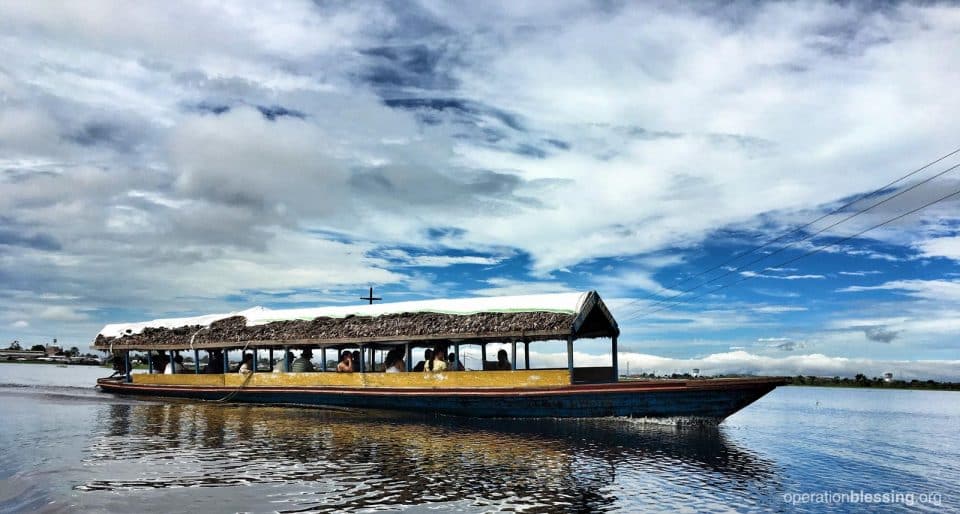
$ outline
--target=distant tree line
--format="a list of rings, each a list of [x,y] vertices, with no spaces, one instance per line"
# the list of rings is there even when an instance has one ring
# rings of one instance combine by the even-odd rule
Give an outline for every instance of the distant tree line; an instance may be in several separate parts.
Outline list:
[[[852,378],[804,376],[800,375],[793,377],[789,377],[789,385],[808,386],[838,387],[882,388],[887,389],[916,389],[960,391],[960,383],[948,382],[940,382],[932,380],[892,380],[888,382],[884,378],[878,377],[869,378],[861,373]],[[676,373],[659,375],[655,373],[639,373],[627,376],[628,379],[677,379],[694,380],[700,378],[738,378],[749,377],[750,375],[729,374],[706,377],[698,377],[688,373]]]
[[[858,374],[853,378],[836,376],[831,378],[827,377],[803,376],[799,375],[791,378],[791,385],[808,386],[839,387],[880,388],[891,389],[918,389],[941,390],[951,390],[960,391],[960,383],[948,382],[940,382],[932,380],[923,381],[915,379],[908,381],[898,379],[889,381],[879,377],[868,378],[863,374]]]

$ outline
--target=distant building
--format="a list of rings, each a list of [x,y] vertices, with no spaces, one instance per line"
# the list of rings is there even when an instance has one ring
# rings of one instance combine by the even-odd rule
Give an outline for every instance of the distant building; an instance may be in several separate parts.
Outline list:
[[[700,375],[700,369],[698,368],[693,368],[692,371],[692,375],[695,377],[699,377]]]
[[[883,380],[886,382],[892,382],[893,378],[893,374],[891,372],[887,372],[883,374]]]
[[[62,354],[63,352],[62,348],[58,346],[48,345],[47,345],[45,350],[46,352],[46,356],[50,357],[54,356],[58,354]]]

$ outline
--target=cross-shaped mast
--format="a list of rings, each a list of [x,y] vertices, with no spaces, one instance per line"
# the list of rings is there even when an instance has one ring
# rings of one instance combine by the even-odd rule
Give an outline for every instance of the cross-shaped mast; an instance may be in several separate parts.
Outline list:
[[[367,297],[362,297],[359,299],[364,300],[368,300],[370,305],[372,305],[374,301],[378,301],[382,300],[382,298],[373,296],[373,287],[369,287],[369,292]]]

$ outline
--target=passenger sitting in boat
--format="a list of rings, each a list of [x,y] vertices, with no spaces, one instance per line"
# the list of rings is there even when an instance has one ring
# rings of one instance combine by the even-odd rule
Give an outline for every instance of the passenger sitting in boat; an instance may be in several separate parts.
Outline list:
[[[308,347],[302,350],[300,357],[294,360],[291,367],[291,371],[296,373],[305,372],[311,372],[315,371],[314,367],[311,361],[312,356],[312,352]]]
[[[340,360],[337,366],[337,372],[353,372],[353,360],[351,352],[346,350],[342,352]]]
[[[356,350],[352,352],[352,372],[359,372],[360,370],[361,358],[360,351]]]
[[[113,365],[113,369],[114,373],[110,376],[112,377],[126,375],[127,373],[126,364],[126,360],[124,356],[119,352],[114,352],[112,356]],[[153,374],[153,369],[149,372]]]
[[[433,353],[433,359],[427,362],[427,371],[434,372],[441,372],[447,370],[446,353],[446,346],[441,344],[435,347]]]
[[[402,348],[394,348],[388,352],[386,359],[387,367],[385,371],[387,373],[397,373],[405,371],[404,358],[404,352]]]
[[[433,357],[433,349],[426,349],[424,352],[424,360],[417,363],[412,371],[417,372],[423,372],[425,369],[428,362],[432,361]]]
[[[152,368],[150,371],[151,374],[163,374],[165,370],[165,366],[167,365],[167,359],[162,353],[158,353],[158,355],[152,358]]]
[[[511,370],[512,368],[510,361],[508,359],[506,350],[502,349],[497,353],[498,359],[496,366],[496,370]]]
[[[205,373],[210,374],[220,374],[224,372],[223,365],[223,358],[221,350],[208,350],[208,362],[205,369]]]
[[[455,353],[449,353],[447,361],[448,362],[452,371],[465,371],[463,364],[457,359]]]
[[[242,362],[238,370],[238,373],[243,374],[247,374],[253,372],[253,355],[249,353],[245,353],[242,358]]]
[[[164,374],[170,374],[183,373],[183,357],[178,354],[174,358],[174,362],[168,362],[164,369]]]

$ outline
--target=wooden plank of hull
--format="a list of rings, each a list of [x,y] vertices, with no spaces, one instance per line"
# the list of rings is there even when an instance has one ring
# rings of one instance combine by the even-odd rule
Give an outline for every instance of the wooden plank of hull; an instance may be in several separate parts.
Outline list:
[[[571,383],[567,369],[543,369],[526,371],[503,371],[428,373],[257,373],[249,377],[237,373],[204,375],[186,374],[133,374],[133,383],[147,385],[165,385],[251,387],[309,387],[402,388],[480,388],[484,387],[517,388],[563,386]]]
[[[127,383],[102,379],[98,384],[103,390],[116,393],[212,400],[218,400],[230,395],[233,402],[277,404],[296,404],[338,407],[396,410],[422,413],[426,412],[475,417],[590,417],[621,416],[658,418],[679,417],[707,418],[719,421],[748,405],[783,383],[781,379],[745,379],[739,380],[666,381],[662,383],[648,382],[584,385],[530,389],[443,389],[320,387],[264,387],[182,386]]]

